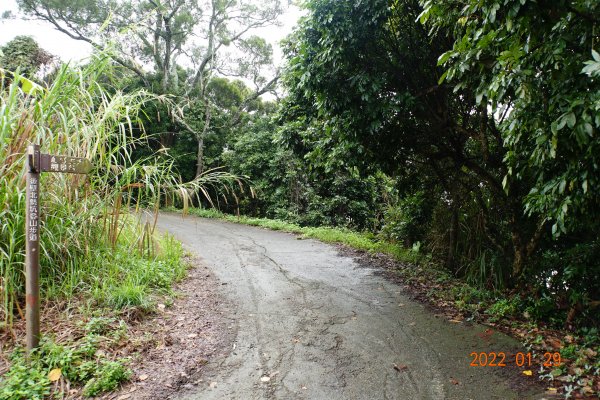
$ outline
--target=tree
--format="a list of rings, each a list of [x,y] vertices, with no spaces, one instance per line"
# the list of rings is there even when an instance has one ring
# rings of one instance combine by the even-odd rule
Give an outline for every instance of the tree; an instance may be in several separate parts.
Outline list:
[[[55,28],[72,38],[90,43],[94,48],[101,49],[111,47],[114,60],[137,75],[146,88],[162,94],[176,94],[181,100],[179,104],[181,113],[174,113],[174,117],[181,126],[193,133],[197,141],[197,176],[203,172],[204,139],[210,130],[214,107],[207,93],[207,89],[212,79],[221,72],[249,79],[256,84],[256,93],[263,93],[273,89],[278,77],[270,79],[264,76],[264,67],[271,64],[271,49],[264,40],[250,35],[254,29],[275,24],[282,11],[280,0],[264,0],[257,2],[230,0],[206,0],[202,1],[182,0],[88,0],[66,1],[44,0],[18,0],[19,8],[26,14],[53,24]],[[200,111],[203,117],[192,122],[188,117],[189,110]],[[184,81],[180,81],[179,68],[185,68]],[[226,52],[227,47],[235,47],[236,51]],[[233,67],[232,59],[239,67]]]
[[[444,0],[422,0],[424,8],[420,21],[428,23],[432,29],[444,29],[452,32],[455,40],[451,48],[440,56],[439,62],[446,70],[440,81],[447,80],[457,88],[470,87],[475,91],[477,104],[490,110],[496,117],[506,151],[505,162],[508,168],[504,183],[505,190],[511,191],[517,185],[526,186],[528,193],[523,202],[528,215],[539,215],[552,223],[552,232],[555,236],[580,229],[600,208],[600,57],[598,53],[600,13],[600,2],[593,0],[566,0],[546,1],[494,0],[457,2]]]
[[[43,49],[39,47],[38,43],[31,37],[27,36],[17,36],[0,48],[0,67],[9,71],[18,71],[22,74],[32,79],[42,66],[48,65],[54,60],[54,56]]]
[[[437,64],[438,56],[452,46],[453,40],[450,34],[442,28],[431,34],[416,21],[422,10],[418,1],[337,2],[328,0],[314,0],[306,3],[311,15],[303,21],[287,49],[289,64],[284,80],[291,95],[283,109],[287,119],[306,119],[321,125],[315,130],[308,130],[290,141],[306,148],[305,142],[320,143],[307,157],[335,155],[324,162],[346,162],[366,169],[376,166],[393,175],[402,175],[404,171],[418,169],[421,174],[431,178],[439,188],[437,201],[443,203],[452,217],[450,227],[458,227],[461,216],[468,211],[480,213],[482,232],[487,247],[513,261],[513,269],[505,273],[514,280],[522,274],[526,259],[536,250],[544,224],[535,218],[523,216],[521,200],[525,192],[517,187],[506,193],[501,181],[508,171],[504,163],[505,149],[497,124],[486,108],[477,104],[476,93],[468,87],[455,88],[438,82],[444,71]],[[454,252],[460,239],[451,229],[445,229],[449,266],[454,267]],[[481,211],[475,211],[471,204],[477,204]]]
[[[420,17],[430,30],[442,29],[453,33],[453,45],[439,57],[439,63],[446,70],[441,78],[458,89],[473,88],[478,106],[490,110],[502,139],[506,169],[503,185],[506,192],[522,191],[521,204],[526,214],[552,226],[551,232],[541,232],[555,239],[547,238],[537,263],[531,267],[529,277],[538,281],[538,293],[569,311],[565,322],[570,326],[578,312],[586,309],[591,316],[600,303],[600,271],[598,267],[600,206],[600,59],[598,52],[600,12],[600,2],[593,0],[575,0],[536,1],[506,0],[463,1],[429,0],[422,2],[424,10]],[[536,249],[513,232],[514,239],[522,254],[530,255]]]

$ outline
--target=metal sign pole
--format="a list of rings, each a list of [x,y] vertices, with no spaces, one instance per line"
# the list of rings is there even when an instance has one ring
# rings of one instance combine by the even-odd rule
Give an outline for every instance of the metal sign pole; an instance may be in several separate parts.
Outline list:
[[[30,145],[28,149],[26,181],[26,202],[25,237],[26,247],[25,261],[26,277],[26,344],[28,353],[39,345],[40,333],[40,293],[39,278],[40,274],[39,259],[39,202],[40,152],[39,145]]]
[[[40,153],[40,145],[29,145],[27,154],[25,230],[25,241],[26,303],[26,344],[28,353],[39,345],[40,335],[40,287],[39,283],[40,277],[39,252],[40,228],[39,218],[40,202],[39,196],[40,186],[40,172],[55,172],[81,174],[86,174],[91,170],[92,166],[89,160],[82,158],[54,155]]]

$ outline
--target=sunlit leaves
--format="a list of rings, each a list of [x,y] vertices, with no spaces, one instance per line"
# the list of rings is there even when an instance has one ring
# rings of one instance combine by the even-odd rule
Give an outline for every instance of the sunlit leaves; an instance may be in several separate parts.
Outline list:
[[[600,55],[597,51],[593,50],[592,51],[592,55],[593,59],[588,61],[584,62],[585,66],[582,70],[581,72],[586,74],[591,77],[600,77]]]

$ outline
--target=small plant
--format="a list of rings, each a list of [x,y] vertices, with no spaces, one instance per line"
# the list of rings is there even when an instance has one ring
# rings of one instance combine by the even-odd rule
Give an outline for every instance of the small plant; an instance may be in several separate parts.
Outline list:
[[[105,333],[109,328],[111,323],[115,322],[114,318],[106,317],[92,317],[87,323],[84,328],[87,334],[93,334],[100,335]]]
[[[88,381],[84,388],[83,393],[85,396],[90,397],[95,396],[101,393],[114,390],[121,383],[128,380],[131,376],[131,371],[125,367],[123,361],[104,361],[97,370],[93,378]]]
[[[12,365],[8,372],[0,379],[0,400],[42,399],[51,394],[51,382],[49,376],[50,371],[60,369],[59,379],[65,379],[69,382],[85,384],[84,396],[94,396],[100,393],[115,389],[118,384],[130,378],[131,373],[125,366],[125,360],[111,361],[97,355],[98,336],[90,334],[75,343],[59,344],[48,338],[43,338],[39,348],[33,351],[30,357],[26,358],[23,348],[16,348],[11,357]]]
[[[486,314],[490,315],[490,321],[495,322],[506,317],[511,316],[515,314],[518,308],[518,299],[515,298],[511,299],[501,299],[492,304],[485,312]]]
[[[571,344],[569,345],[564,347],[560,350],[561,356],[562,358],[567,359],[572,359],[570,360],[577,358],[577,354],[578,346],[575,344]]]
[[[50,394],[50,387],[51,383],[47,376],[47,372],[41,370],[37,368],[31,368],[24,362],[19,362],[14,364],[11,368],[0,380],[0,400],[20,400],[24,399],[41,400]],[[19,355],[18,360],[24,361]]]

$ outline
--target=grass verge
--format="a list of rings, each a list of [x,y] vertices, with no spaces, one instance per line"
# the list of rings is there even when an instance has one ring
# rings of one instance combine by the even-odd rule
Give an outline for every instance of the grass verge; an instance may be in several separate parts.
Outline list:
[[[149,313],[157,299],[172,296],[171,286],[186,275],[186,266],[182,260],[183,251],[179,242],[167,235],[155,241],[153,255],[142,254],[132,249],[127,238],[133,236],[126,231],[116,248],[109,247],[96,249],[93,261],[81,267],[74,276],[78,287],[72,287],[72,281],[43,285],[48,288],[42,310],[43,336],[40,346],[28,359],[20,342],[15,345],[5,338],[3,345],[4,349],[9,348],[10,355],[0,380],[0,400],[10,400],[56,398],[91,397],[113,390],[132,376],[129,367],[133,355],[121,355],[122,350],[132,338],[128,338],[128,324]],[[23,339],[23,320],[14,326],[14,336]]]

